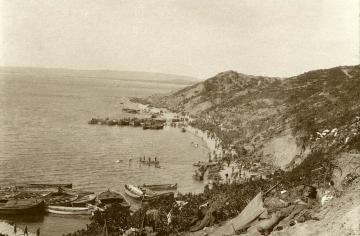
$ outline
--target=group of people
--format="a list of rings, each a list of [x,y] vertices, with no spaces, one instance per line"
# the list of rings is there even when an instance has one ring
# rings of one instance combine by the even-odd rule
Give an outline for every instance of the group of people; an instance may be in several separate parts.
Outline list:
[[[241,176],[241,169],[239,168],[238,167],[235,171],[235,167],[233,166],[232,165],[231,174],[229,177],[229,173],[225,173],[225,179],[226,183],[230,184],[232,182],[236,182],[239,177],[240,180]]]
[[[154,157],[154,161],[152,161],[151,157],[148,157],[148,161],[146,161],[146,157],[144,156],[142,157],[140,157],[139,162],[142,163],[147,163],[149,165],[153,163],[154,165],[155,163],[155,167],[159,167],[159,163],[160,163],[156,156]]]
[[[146,162],[146,161],[146,157],[144,156],[139,158],[141,159],[138,161],[142,162]],[[151,157],[148,157],[148,161],[147,162],[149,163],[153,162],[152,161]],[[155,163],[158,162],[157,158],[155,155],[154,160]]]
[[[23,235],[26,236],[24,235],[28,236],[29,232],[28,234],[28,228],[26,225],[24,229],[23,233],[24,231]],[[14,223],[14,233],[16,236],[17,232],[17,225],[18,224]],[[37,236],[40,236],[40,228],[37,228],[36,233]]]

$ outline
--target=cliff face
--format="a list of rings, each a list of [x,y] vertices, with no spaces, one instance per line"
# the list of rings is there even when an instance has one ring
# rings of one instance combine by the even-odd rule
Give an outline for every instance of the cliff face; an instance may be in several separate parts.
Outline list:
[[[355,122],[357,116],[360,116],[360,65],[354,66],[345,66],[328,69],[311,71],[294,77],[286,78],[276,78],[244,75],[233,71],[222,72],[211,78],[166,96],[156,95],[148,98],[149,102],[157,106],[165,107],[178,112],[187,112],[198,118],[194,125],[205,130],[209,130],[218,134],[223,141],[225,145],[233,145],[245,155],[250,158],[260,159],[284,167],[296,157],[303,156],[311,149],[322,147],[329,149],[329,144],[322,141],[325,135],[335,135],[334,130],[346,130]],[[336,133],[337,140],[341,136],[344,140],[333,141],[337,147],[344,145],[348,148],[356,148],[358,144],[350,144],[348,139],[345,145],[345,139],[351,134],[356,133],[354,129],[349,133]],[[328,134],[322,135],[325,130]]]

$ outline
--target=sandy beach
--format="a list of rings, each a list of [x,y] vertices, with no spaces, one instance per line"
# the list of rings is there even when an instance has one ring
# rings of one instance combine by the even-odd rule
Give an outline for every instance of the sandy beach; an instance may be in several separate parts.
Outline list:
[[[223,153],[223,150],[221,146],[219,145],[218,147],[218,138],[212,138],[208,136],[206,132],[203,131],[198,129],[191,126],[187,126],[186,130],[192,134],[202,139],[206,145],[209,150],[209,151],[211,154],[211,158],[214,159],[216,153],[216,156],[221,158]]]

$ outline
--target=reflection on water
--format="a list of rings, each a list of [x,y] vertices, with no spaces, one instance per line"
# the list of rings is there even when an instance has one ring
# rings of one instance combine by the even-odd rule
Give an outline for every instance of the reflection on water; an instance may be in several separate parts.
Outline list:
[[[26,215],[13,216],[9,215],[10,216],[2,216],[2,219],[11,222],[15,222],[32,223],[36,223],[43,222],[45,218],[45,216],[43,215],[32,216]]]
[[[178,182],[180,192],[197,191],[202,188],[202,184],[195,182],[192,178],[193,169],[192,164],[195,160],[206,160],[207,150],[203,148],[194,148],[191,142],[201,142],[198,138],[174,128],[167,128],[163,130],[144,130],[140,128],[124,127],[91,126],[86,123],[92,117],[104,117],[121,113],[123,98],[127,96],[146,96],[154,93],[165,92],[179,88],[178,85],[133,82],[112,80],[103,81],[99,79],[82,79],[30,78],[19,76],[5,76],[1,79],[0,102],[0,117],[0,185],[7,185],[31,182],[44,182],[48,183],[71,182],[75,188],[84,189],[100,192],[109,188],[123,192],[123,187],[126,182],[136,185],[147,183],[169,183]],[[40,226],[44,235],[61,235],[86,226],[89,217],[61,217],[52,215],[37,219],[15,219],[23,222],[33,231]],[[144,155],[153,159],[156,155],[160,162],[161,168],[139,164],[138,159]]]

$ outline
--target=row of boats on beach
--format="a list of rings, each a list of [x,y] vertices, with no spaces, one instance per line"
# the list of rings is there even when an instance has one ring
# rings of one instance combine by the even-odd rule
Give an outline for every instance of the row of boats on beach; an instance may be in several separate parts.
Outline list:
[[[69,215],[87,215],[92,214],[95,210],[104,211],[109,204],[118,204],[124,209],[130,209],[130,202],[120,193],[109,189],[98,194],[88,191],[72,189],[72,184],[25,184],[0,189],[0,215],[38,215],[46,213]],[[143,201],[155,201],[161,198],[173,198],[175,193],[172,191],[177,189],[177,184],[167,184],[149,185],[135,186],[127,183],[124,187],[125,194],[131,198]],[[158,191],[162,191],[160,194]]]
[[[106,119],[98,118],[93,118],[87,123],[92,125],[96,124],[98,125],[119,126],[126,126],[141,127],[144,129],[155,129],[155,130],[164,128],[166,122],[167,121],[163,119],[147,118],[128,118],[114,119],[104,118]]]

